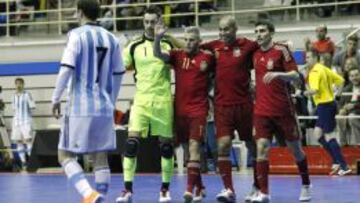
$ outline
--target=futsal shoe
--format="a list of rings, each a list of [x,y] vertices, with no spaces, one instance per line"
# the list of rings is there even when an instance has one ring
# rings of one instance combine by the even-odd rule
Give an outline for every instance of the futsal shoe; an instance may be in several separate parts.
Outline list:
[[[236,198],[235,194],[232,190],[228,189],[223,189],[220,193],[216,195],[216,197],[217,201],[225,203],[235,203]]]
[[[343,176],[351,174],[352,170],[349,168],[345,170],[341,169],[338,171],[338,175],[340,176]]]
[[[333,164],[331,168],[331,170],[329,174],[331,176],[337,175],[340,169],[340,165],[338,164]]]
[[[124,190],[118,198],[117,196],[116,203],[132,203],[132,192],[128,191],[129,190]]]
[[[81,203],[102,203],[104,201],[104,197],[99,193],[97,191],[93,191],[89,196],[83,199]]]
[[[270,196],[267,194],[262,193],[260,190],[258,193],[257,191],[256,197],[255,195],[251,201],[253,203],[269,203],[270,201]]]
[[[307,202],[311,200],[311,185],[303,185],[301,189],[301,191],[300,195],[299,200],[303,202]]]
[[[183,194],[184,203],[191,203],[193,200],[193,196],[191,192],[187,191]]]
[[[251,202],[254,197],[256,196],[259,191],[259,189],[254,186],[252,186],[252,190],[245,196],[245,202]]]
[[[193,203],[199,203],[203,200],[202,199],[206,197],[206,191],[204,187],[199,189],[196,189],[195,196],[193,199]]]
[[[162,203],[170,203],[171,201],[170,193],[169,190],[166,190],[164,189],[160,191],[159,202]]]

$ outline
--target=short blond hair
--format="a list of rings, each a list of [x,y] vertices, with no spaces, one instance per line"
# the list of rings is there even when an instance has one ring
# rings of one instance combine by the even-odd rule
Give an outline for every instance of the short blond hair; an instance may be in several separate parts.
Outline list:
[[[199,36],[200,38],[200,31],[199,27],[195,26],[190,26],[185,28],[185,33],[193,33]]]

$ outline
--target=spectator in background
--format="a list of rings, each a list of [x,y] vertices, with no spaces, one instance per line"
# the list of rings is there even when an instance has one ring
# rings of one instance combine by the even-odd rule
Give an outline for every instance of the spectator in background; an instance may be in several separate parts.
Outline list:
[[[335,68],[336,68],[338,73],[345,77],[346,75],[345,76],[346,69],[345,71],[345,66],[347,59],[352,58],[354,58],[357,62],[359,65],[360,61],[360,52],[358,49],[358,36],[355,34],[347,38],[346,43],[346,48],[336,53],[334,57],[333,64]]]
[[[133,5],[135,6],[125,7],[121,7],[117,8],[117,17],[142,17],[147,6],[143,5],[142,6],[138,5],[137,6]],[[143,28],[142,27],[142,21],[140,20],[136,20],[130,19],[132,20],[118,20],[117,22],[117,26],[118,30],[137,29]],[[142,4],[146,3],[146,0],[116,0],[118,5],[119,4]]]
[[[341,75],[344,77],[345,81],[345,85],[348,85],[350,83],[349,78],[349,70],[353,69],[354,68],[359,68],[359,64],[360,64],[358,60],[354,57],[350,57],[352,58],[347,58],[345,61],[344,68],[343,66],[343,71]]]
[[[357,67],[353,67],[348,71],[349,75],[350,84],[346,85],[343,90],[343,93],[349,93],[353,95],[342,96],[339,102],[339,115],[345,116],[346,115],[360,115],[360,109],[358,108],[359,102],[358,98],[360,93],[360,69]],[[340,136],[340,141],[341,145],[360,145],[360,119],[354,119],[348,118],[350,119],[342,119],[338,120],[338,124]]]
[[[101,15],[101,19],[99,20],[99,24],[104,28],[108,30],[112,30],[114,25],[113,16],[114,16],[112,8],[106,8],[102,10]],[[108,6],[112,4],[112,0],[101,0],[100,3],[101,5]]]
[[[179,17],[174,16],[172,17],[164,16],[164,22],[167,26],[171,27],[175,27],[188,26],[192,25],[194,21],[194,16],[188,15],[186,16],[177,16]],[[170,3],[172,4],[164,5],[164,15],[168,15],[180,13],[183,14],[191,12],[193,12],[193,10],[190,10],[192,5],[192,3]],[[168,0],[168,2],[175,1],[173,0]]]
[[[335,47],[334,42],[329,38],[331,37],[327,37],[327,26],[325,25],[321,25],[316,28],[316,32],[317,40],[312,42],[311,41],[309,38],[306,38],[305,41],[305,45],[306,51],[315,51],[321,55],[326,53],[330,53],[331,57],[333,56],[335,51]]]
[[[24,82],[23,78],[16,78],[15,80],[16,92],[13,97],[12,104],[14,112],[13,119],[11,140],[17,144],[17,150],[22,164],[24,170],[26,166],[26,153],[29,157],[31,152],[32,146],[33,135],[32,124],[32,110],[35,109],[35,103],[30,93],[24,90]]]

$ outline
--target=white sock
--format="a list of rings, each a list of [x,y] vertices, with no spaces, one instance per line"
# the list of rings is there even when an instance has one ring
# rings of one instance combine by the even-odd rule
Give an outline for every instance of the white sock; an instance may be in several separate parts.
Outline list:
[[[62,164],[62,166],[66,175],[70,181],[75,187],[76,189],[84,198],[89,196],[92,192],[93,190],[85,177],[83,170],[76,160],[72,159],[66,159]]]
[[[23,144],[22,143],[18,143],[17,146],[17,151],[20,159],[22,163],[26,163],[25,148]]]
[[[111,176],[109,167],[105,167],[101,168],[95,168],[95,176],[96,190],[101,193],[105,195],[107,193],[110,182]]]

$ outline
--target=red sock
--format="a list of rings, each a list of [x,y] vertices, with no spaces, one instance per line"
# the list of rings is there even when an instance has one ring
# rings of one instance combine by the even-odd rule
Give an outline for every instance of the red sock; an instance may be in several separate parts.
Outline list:
[[[266,159],[266,161],[258,161],[256,165],[257,171],[257,180],[260,188],[259,188],[262,193],[267,194],[268,194],[268,181],[269,167],[269,163]]]
[[[202,181],[201,170],[199,170],[199,174],[196,182],[195,185],[197,188],[201,189],[205,188]]]
[[[308,167],[307,159],[305,156],[304,160],[303,160],[299,162],[297,162],[298,169],[302,180],[302,184],[305,185],[310,185],[310,180],[309,176]]]
[[[187,165],[188,174],[187,175],[187,191],[192,193],[194,185],[198,183],[196,182],[199,182],[198,178],[200,174],[200,165],[199,161],[189,161]]]
[[[257,167],[255,166],[257,166],[256,162],[257,164],[256,160],[251,161],[254,163],[252,163],[253,165],[253,173],[254,185],[258,190],[260,188],[257,178]]]
[[[230,160],[229,157],[223,157],[219,156],[218,158],[218,162],[219,172],[222,178],[225,189],[229,189],[233,191],[234,191],[232,179],[232,165]]]

